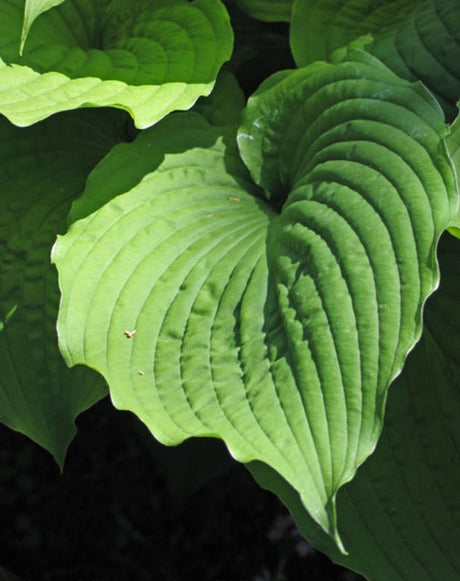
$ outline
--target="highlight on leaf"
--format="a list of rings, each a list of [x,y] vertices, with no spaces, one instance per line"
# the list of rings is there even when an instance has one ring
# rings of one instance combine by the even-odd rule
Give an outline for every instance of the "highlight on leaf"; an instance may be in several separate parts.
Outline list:
[[[450,127],[450,132],[447,139],[447,147],[456,171],[457,179],[459,178],[460,174],[460,114],[458,114],[455,120]],[[460,239],[460,209],[453,219],[448,229],[450,233]],[[459,103],[457,105],[458,108]]]
[[[0,0],[0,112],[16,125],[28,126],[57,112],[81,107],[110,106],[128,110],[138,128],[149,127],[173,110],[189,109],[199,97],[210,93],[220,68],[231,57],[233,37],[228,14],[220,0],[196,0],[191,3],[186,0],[138,0],[134,6],[127,0],[110,1],[68,0],[57,6],[52,2],[31,3],[24,6],[23,0]],[[27,42],[21,44],[25,29],[28,33]],[[31,27],[31,19],[40,14]]]
[[[313,545],[336,562],[357,572],[373,581],[448,579],[456,579],[460,565],[458,547],[460,533],[458,515],[458,477],[460,473],[460,458],[457,447],[460,439],[458,384],[460,380],[459,350],[460,346],[460,328],[456,305],[460,290],[460,273],[458,267],[459,241],[445,234],[440,242],[438,253],[442,277],[440,289],[427,301],[425,312],[425,329],[421,340],[410,354],[403,370],[390,389],[383,432],[373,455],[362,465],[354,479],[339,492],[337,503],[338,520],[348,555],[341,554],[327,536],[307,513],[296,491],[265,465],[255,464],[248,467],[260,485],[276,493],[290,510],[300,531]]]
[[[59,238],[53,250],[62,294],[58,325],[60,348],[69,365],[83,363],[99,371],[108,383],[115,406],[133,411],[162,443],[173,445],[195,435],[220,437],[238,461],[264,463],[291,485],[314,521],[344,552],[336,510],[337,493],[375,448],[380,434],[388,389],[420,335],[423,303],[439,282],[435,252],[438,239],[458,209],[455,176],[443,142],[446,131],[440,106],[424,87],[400,79],[374,57],[358,51],[339,64],[318,63],[296,71],[278,73],[264,82],[248,103],[236,138],[230,127],[212,127],[198,114],[174,114],[130,144],[117,149],[92,173],[69,232]],[[130,166],[124,190],[110,181],[110,171],[130,148],[153,152],[150,167],[137,162]],[[89,191],[97,184],[101,203],[94,205]],[[127,341],[124,332],[136,328],[136,335]]]

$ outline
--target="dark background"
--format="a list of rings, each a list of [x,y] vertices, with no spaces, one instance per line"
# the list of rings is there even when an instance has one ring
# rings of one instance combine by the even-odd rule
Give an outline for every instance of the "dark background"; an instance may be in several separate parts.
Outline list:
[[[78,421],[79,431],[69,450],[62,476],[50,455],[23,436],[0,425],[0,512],[1,518],[0,565],[22,578],[32,581],[342,581],[357,581],[362,578],[331,563],[328,558],[317,552],[301,538],[286,510],[275,496],[259,488],[245,468],[230,459],[222,444],[214,440],[193,440],[173,449],[161,446],[132,414],[115,410],[107,398],[83,414]],[[3,577],[0,570],[0,580],[13,580],[10,576]]]

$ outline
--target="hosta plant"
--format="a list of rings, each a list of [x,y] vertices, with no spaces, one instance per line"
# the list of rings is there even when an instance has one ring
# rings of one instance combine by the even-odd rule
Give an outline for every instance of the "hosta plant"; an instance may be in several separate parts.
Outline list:
[[[459,142],[456,102],[460,95],[460,7],[455,0],[368,3],[353,1],[236,2],[249,15],[266,21],[287,20],[296,69],[274,72],[246,101],[237,83],[244,50],[221,72],[209,99],[195,100],[211,91],[222,63],[229,59],[233,35],[226,9],[218,0],[140,0],[135,12],[127,1],[0,2],[0,47],[1,179],[4,212],[1,231],[1,420],[49,449],[61,466],[74,431],[73,418],[104,395],[107,384],[114,406],[134,412],[160,442],[173,446],[193,436],[222,438],[234,459],[245,463],[257,481],[283,499],[304,536],[327,555],[373,580],[457,579],[460,573],[459,448],[460,327],[458,318]],[[226,2],[235,28],[242,17],[234,3]]]

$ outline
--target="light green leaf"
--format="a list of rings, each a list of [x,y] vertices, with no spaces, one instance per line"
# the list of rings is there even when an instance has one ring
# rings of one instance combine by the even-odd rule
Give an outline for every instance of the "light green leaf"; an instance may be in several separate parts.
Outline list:
[[[227,12],[219,0],[138,0],[135,7],[127,0],[108,1],[69,0],[43,14],[32,27],[22,57],[18,55],[23,3],[19,0],[0,0],[0,112],[17,125],[24,126],[32,124],[57,112],[81,107],[112,106],[129,111],[139,129],[150,126],[173,110],[190,108],[198,98],[211,92],[219,69],[231,54],[233,37]]]
[[[241,153],[257,184],[263,187],[271,205],[260,200],[261,190],[251,182],[235,150],[234,137],[229,130],[213,128],[195,114],[173,115],[132,144],[138,153],[153,151],[151,168],[130,162],[123,194],[109,171],[125,158],[115,150],[93,173],[72,219],[82,216],[54,246],[53,259],[58,268],[62,295],[58,329],[61,350],[69,364],[85,363],[102,373],[109,385],[115,406],[134,411],[162,443],[175,444],[191,436],[215,436],[223,439],[234,457],[242,462],[259,461],[270,466],[293,486],[316,523],[343,549],[338,532],[335,511],[336,493],[375,448],[381,429],[387,390],[420,334],[422,304],[438,283],[434,247],[458,205],[453,172],[441,137],[446,131],[439,106],[426,90],[398,78],[371,56],[356,52],[354,60],[337,65],[320,64],[271,77],[249,102],[238,137]],[[89,191],[105,190],[94,208]]]
[[[441,275],[441,289],[428,301],[425,317],[426,327],[421,341],[410,355],[402,374],[390,389],[384,429],[375,453],[359,470],[356,478],[339,493],[337,509],[342,535],[350,556],[341,555],[330,541],[304,510],[297,493],[265,466],[253,464],[250,468],[259,483],[277,494],[289,508],[302,532],[310,542],[337,562],[355,570],[373,581],[431,581],[435,580],[456,581],[460,575],[460,492],[460,423],[460,400],[458,388],[460,384],[460,320],[457,315],[460,278],[458,266],[459,242],[452,238],[442,240],[440,253]]]
[[[55,327],[59,298],[56,272],[49,259],[51,246],[58,232],[65,230],[66,216],[73,198],[80,193],[88,173],[124,132],[118,120],[122,113],[110,114],[104,111],[84,111],[64,117],[60,115],[27,130],[17,129],[4,119],[0,119],[0,196],[2,209],[0,219],[0,421],[12,428],[25,434],[50,452],[62,468],[66,450],[76,431],[74,417],[106,394],[104,382],[93,371],[83,368],[68,370],[59,352]]]
[[[450,127],[450,133],[447,140],[448,149],[456,171],[458,188],[460,188],[460,113]],[[458,238],[460,238],[460,209],[459,211],[452,221],[448,230],[452,234]]]
[[[235,3],[243,10],[252,17],[264,21],[272,22],[281,21],[289,22],[291,17],[291,13],[294,0],[235,0]]]
[[[460,94],[460,3],[456,0],[398,0],[390,2],[383,0],[371,2],[364,0],[296,0],[293,11],[291,30],[291,44],[296,63],[300,66],[322,59],[337,59],[345,54],[348,46],[363,46],[400,76],[412,81],[421,80],[439,99],[450,120],[456,113],[455,104]]]
[[[39,15],[53,7],[60,4],[65,0],[25,0],[24,13],[24,17],[21,34],[20,49],[20,53],[22,56],[24,46],[31,27],[34,21],[37,19]]]
[[[188,149],[196,147],[196,133],[203,133],[203,124],[199,116],[178,115],[171,126],[169,121],[165,121],[153,132],[142,132],[133,143],[121,143],[114,147],[99,166],[97,172],[91,173],[87,181],[85,192],[72,206],[68,219],[69,224],[97,210],[114,197],[131,189],[147,174],[155,170],[163,161],[165,152],[174,153],[184,152]],[[194,109],[212,124],[222,126],[231,124],[235,125],[239,120],[243,106],[243,95],[234,76],[227,71],[221,71],[215,89],[209,98],[200,98]],[[179,118],[183,125],[179,128]],[[209,132],[205,124],[205,133]]]
[[[209,147],[220,133],[217,129],[211,131],[201,115],[195,113],[191,114],[178,113],[170,118],[166,119],[153,130],[141,132],[132,143],[120,143],[114,147],[89,176],[83,194],[73,203],[67,222],[71,223],[86,217],[100,208],[115,197],[132,189],[148,174],[154,171],[163,163],[166,153],[186,153],[188,149],[196,148],[201,143],[203,147]],[[209,117],[215,117],[211,109],[208,109]]]

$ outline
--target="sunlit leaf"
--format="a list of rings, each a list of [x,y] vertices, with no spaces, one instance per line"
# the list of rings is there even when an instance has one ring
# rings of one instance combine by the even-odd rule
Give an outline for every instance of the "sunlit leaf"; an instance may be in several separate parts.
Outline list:
[[[460,292],[460,273],[458,266],[460,243],[451,237],[442,241],[440,256],[441,274],[441,288],[427,303],[424,334],[421,341],[410,355],[402,374],[390,389],[384,429],[375,453],[359,470],[356,478],[339,493],[337,510],[341,533],[349,553],[347,557],[341,554],[305,511],[297,493],[268,468],[259,464],[249,466],[260,485],[276,492],[290,509],[300,529],[310,542],[337,562],[363,574],[371,581],[431,581],[435,579],[457,580],[460,570],[460,521],[459,498],[460,466],[460,401],[458,387],[460,383],[460,320],[457,315]]]
[[[135,5],[127,0],[97,0],[69,0],[43,13],[31,28],[22,56],[18,53],[23,17],[23,2],[19,0],[0,0],[0,112],[17,125],[28,126],[57,112],[81,107],[110,106],[127,110],[139,128],[150,126],[173,110],[190,108],[198,98],[211,92],[219,69],[231,54],[233,37],[227,12],[219,0],[138,0]]]
[[[374,449],[382,427],[387,390],[420,335],[422,304],[439,283],[435,252],[437,240],[459,206],[455,180],[443,138],[447,132],[440,107],[425,88],[399,79],[375,58],[357,51],[351,60],[335,65],[320,63],[296,71],[279,73],[265,82],[248,103],[238,135],[238,146],[255,184],[238,156],[232,130],[210,126],[197,114],[174,115],[140,136],[133,144],[116,148],[91,176],[86,192],[74,207],[71,228],[54,246],[53,259],[59,271],[62,300],[58,322],[60,348],[68,364],[84,363],[98,370],[107,379],[115,406],[134,411],[162,443],[175,444],[191,436],[215,436],[223,439],[234,457],[244,463],[257,460],[270,466],[295,488],[306,509],[342,550],[334,507],[337,493]],[[115,171],[134,147],[122,186]]]
[[[457,176],[457,180],[460,189],[459,179],[460,181],[460,115],[457,115],[457,117],[450,127],[451,131],[447,140],[448,149],[455,167]],[[458,238],[460,238],[460,208],[459,211],[452,221],[449,228],[449,232]]]

